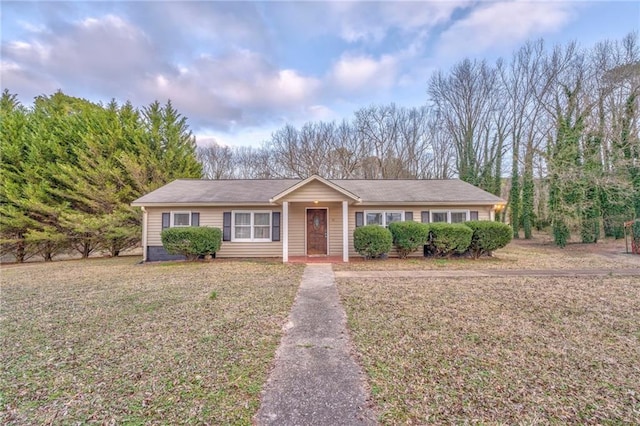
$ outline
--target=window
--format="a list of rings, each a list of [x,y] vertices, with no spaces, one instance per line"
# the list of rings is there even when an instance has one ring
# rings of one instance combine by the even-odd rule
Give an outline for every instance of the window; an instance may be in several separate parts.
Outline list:
[[[400,211],[369,211],[365,213],[365,225],[372,225],[374,224],[387,227],[390,223],[402,221],[404,220],[404,212]]]
[[[191,226],[191,212],[172,212],[172,216],[171,217],[172,221],[172,225],[170,226],[177,227],[186,227]]]
[[[451,212],[451,223],[458,223],[465,222],[467,219],[467,213],[465,212]]]
[[[271,212],[265,213],[254,213],[254,239],[271,239],[271,229],[270,224]]]
[[[366,220],[365,224],[368,225],[372,225],[374,224],[384,226],[383,223],[383,216],[381,212],[367,212],[366,215]]]
[[[385,215],[385,223],[387,227],[390,223],[402,221],[403,219],[403,213],[399,212],[386,212]]]
[[[467,221],[469,216],[469,212],[464,210],[463,211],[457,210],[459,211],[431,211],[431,222],[461,223]]]
[[[446,212],[432,212],[432,218],[431,222],[435,223],[436,222],[448,222],[448,213]]]
[[[271,211],[258,211],[254,212],[244,211],[238,211],[232,213],[232,228],[233,230],[232,241],[271,241]]]
[[[235,218],[234,235],[235,239],[251,239],[251,213],[235,213]]]

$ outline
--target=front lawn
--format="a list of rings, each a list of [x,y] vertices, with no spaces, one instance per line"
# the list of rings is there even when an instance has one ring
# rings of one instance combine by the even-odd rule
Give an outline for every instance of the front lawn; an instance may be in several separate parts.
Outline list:
[[[640,279],[636,277],[559,278],[511,277],[507,278],[416,279],[338,279],[339,291],[348,316],[348,323],[360,361],[367,376],[382,424],[640,424]]]
[[[0,424],[73,424],[86,423],[109,424],[249,424],[259,405],[259,395],[266,378],[301,277],[303,266],[244,262],[180,263],[135,265],[136,258],[120,258],[33,264],[4,267],[1,273],[1,303],[0,330],[2,334],[0,398]]]

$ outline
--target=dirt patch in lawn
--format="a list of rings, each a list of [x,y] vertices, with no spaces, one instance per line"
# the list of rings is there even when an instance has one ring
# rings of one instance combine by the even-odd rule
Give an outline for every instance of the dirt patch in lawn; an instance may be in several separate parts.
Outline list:
[[[265,380],[281,335],[281,328],[290,309],[302,274],[302,266],[248,262],[172,263],[136,266],[134,258],[61,262],[4,268],[1,273],[2,297],[0,328],[2,332],[1,371],[2,406],[0,424],[64,424],[87,423],[110,424],[249,424],[259,405],[259,393]]]
[[[530,240],[522,239],[514,240],[505,248],[495,251],[492,257],[485,257],[475,260],[467,257],[437,258],[414,257],[406,259],[362,260],[356,257],[348,264],[334,264],[334,270],[409,270],[450,269],[543,269],[636,268],[640,267],[640,256],[625,253],[625,240],[606,239],[594,244],[571,243],[564,248],[556,247],[548,236],[541,234]]]
[[[396,279],[338,280],[340,294],[348,315],[350,331],[370,385],[383,424],[450,424],[457,423],[554,424],[640,424],[640,383],[638,379],[640,360],[640,280],[636,277],[554,278],[510,277],[506,278],[449,279]]]

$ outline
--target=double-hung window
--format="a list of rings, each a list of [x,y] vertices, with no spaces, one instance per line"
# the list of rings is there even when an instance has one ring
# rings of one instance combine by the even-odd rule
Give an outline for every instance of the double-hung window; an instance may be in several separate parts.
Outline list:
[[[451,220],[450,218],[451,223],[461,223],[467,221],[467,212],[465,211],[452,211],[450,212]]]
[[[191,226],[191,212],[171,212],[171,227],[186,227]]]
[[[432,215],[431,220],[432,223],[443,222],[448,222],[448,212],[446,211],[432,211],[431,214]]]
[[[391,223],[395,222],[404,221],[404,211],[365,211],[365,225],[378,225],[386,227]]]
[[[270,211],[235,211],[232,215],[232,241],[246,241],[250,242],[261,241],[271,241],[271,217],[272,215]]]

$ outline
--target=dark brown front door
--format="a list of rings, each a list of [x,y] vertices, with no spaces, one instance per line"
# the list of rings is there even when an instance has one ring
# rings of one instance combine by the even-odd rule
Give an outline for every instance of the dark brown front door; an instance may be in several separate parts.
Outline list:
[[[327,209],[307,209],[307,255],[327,255]]]

